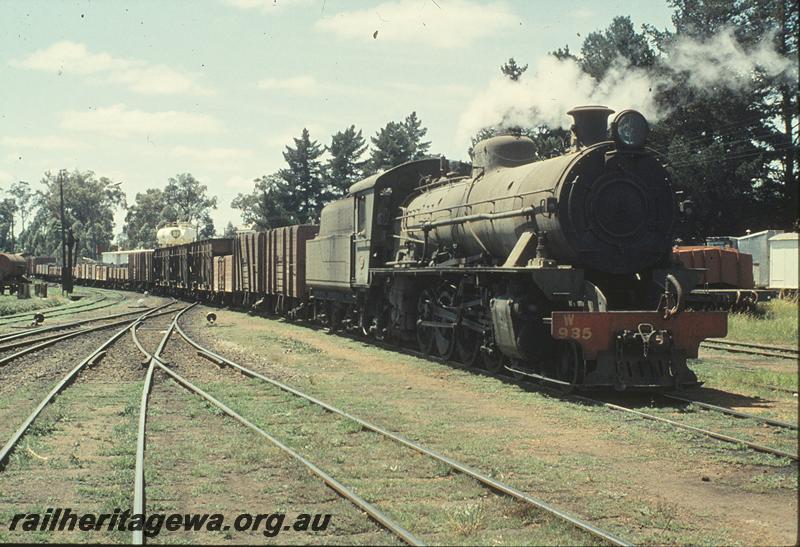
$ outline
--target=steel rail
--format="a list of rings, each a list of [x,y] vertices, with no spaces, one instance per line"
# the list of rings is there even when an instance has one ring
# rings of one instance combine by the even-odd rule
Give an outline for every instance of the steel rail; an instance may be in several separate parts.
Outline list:
[[[798,430],[798,425],[752,414],[737,411],[730,408],[719,406],[673,394],[662,393],[658,395],[663,397],[688,403],[710,410],[712,410],[740,418],[758,421],[777,427],[795,430]]]
[[[0,367],[18,358],[28,354],[53,345],[61,341],[76,337],[93,332],[110,328],[124,324],[129,323],[129,320],[121,320],[112,323],[90,327],[52,337],[35,345],[29,346],[13,354],[0,358]],[[175,302],[170,303],[150,309],[157,312],[156,316],[173,312],[169,311],[161,313],[156,311],[166,307],[171,305]]]
[[[152,362],[180,385],[219,408],[229,416],[260,435],[282,451],[298,461],[312,473],[321,479],[326,485],[351,502],[373,519],[409,545],[426,545],[423,542],[388,516],[310,461],[274,437],[228,407],[223,403],[196,386],[155,359]]]
[[[84,305],[79,303],[79,305],[54,308],[48,314],[48,309],[31,311],[14,317],[19,317],[11,321],[3,321],[4,317],[0,317],[0,326],[3,326],[18,323],[32,316],[32,314],[41,313],[47,318],[57,317],[65,315],[71,315],[75,313],[81,313],[98,310],[118,304],[128,298],[124,294],[123,297],[101,305],[94,305],[108,299],[106,297],[88,302]],[[7,318],[11,316],[4,316]]]
[[[319,406],[328,411],[348,419],[367,429],[393,440],[419,453],[429,456],[474,479],[493,490],[502,493],[522,502],[526,503],[557,517],[596,537],[618,546],[628,546],[632,544],[577,517],[515,488],[503,483],[437,452],[364,420],[280,382],[238,364],[202,346],[189,337],[177,323],[175,330],[182,337],[202,355],[219,364],[225,364],[251,377],[259,379]]]
[[[56,331],[100,321],[114,319],[127,316],[139,314],[149,311],[153,307],[144,307],[133,311],[120,313],[101,317],[91,318],[65,323],[54,325],[30,329],[23,332],[14,333],[0,336],[0,342],[6,342],[47,332]],[[0,346],[0,351],[8,347],[8,345]]]
[[[80,301],[69,302],[55,306],[36,309],[23,312],[18,312],[0,317],[0,325],[8,324],[16,322],[25,318],[29,318],[32,314],[56,311],[64,311],[77,309],[90,306],[107,299],[108,296],[99,292],[92,291],[94,296],[100,297],[87,300],[86,302]]]
[[[708,349],[753,355],[772,357],[777,358],[788,359],[796,361],[798,357],[798,354],[784,353],[772,350],[762,350],[730,344],[726,342],[709,342],[705,341],[701,343],[701,347]]]
[[[629,412],[643,418],[670,424],[678,428],[695,432],[727,442],[744,445],[754,450],[798,461],[798,454],[783,451],[716,432],[699,428],[618,405],[593,398],[572,394],[565,394],[552,387],[517,379],[485,370],[466,366],[459,362],[436,357],[422,352],[370,340],[370,344],[431,361],[448,364],[448,365],[505,381],[509,381],[518,385],[546,391],[562,399],[574,399],[624,412]],[[364,338],[352,338],[362,341]]]
[[[149,360],[148,374],[152,369],[152,365],[157,366],[174,379],[178,384],[204,398],[247,427],[255,431],[290,456],[296,459],[337,493],[350,501],[369,516],[410,545],[425,545],[420,540],[389,517],[315,465],[231,409],[167,367],[158,354],[151,354],[145,349],[136,336],[136,329],[137,325],[130,328],[136,346]],[[137,492],[134,499],[134,515],[138,510],[141,515],[144,510],[143,475],[137,471],[136,475],[137,483]],[[165,341],[177,325],[177,315],[164,339]],[[141,543],[141,539],[134,536],[134,543]],[[137,445],[137,469],[138,471],[139,453]],[[137,510],[137,499],[142,500]],[[140,426],[143,430],[144,426],[140,422]],[[181,314],[189,308],[180,311]],[[140,419],[143,414],[140,410]]]
[[[687,430],[730,443],[743,445],[757,451],[791,459],[798,462],[798,453],[791,453],[727,435],[713,431],[685,424],[669,419],[650,414],[627,407],[608,402],[579,395],[572,394],[567,396],[582,401],[592,404],[600,404],[613,410],[630,413],[639,417],[658,422],[665,423],[677,428]]]
[[[6,459],[33,422],[50,402],[69,385],[83,368],[91,363],[118,339],[128,331],[129,327],[126,326],[112,336],[91,353],[82,361],[65,375],[39,404],[0,450],[0,466],[4,463]],[[132,324],[136,324],[151,316],[158,308],[156,308],[143,314],[139,317],[133,320]],[[161,306],[162,308],[172,304],[172,302]]]
[[[149,395],[152,387],[152,380],[155,367],[164,348],[174,329],[179,317],[185,312],[197,304],[195,303],[180,310],[176,314],[154,353],[150,357],[149,363],[144,382],[140,404],[137,434],[137,441],[135,467],[133,511],[134,515],[145,515],[145,491],[144,460],[146,433],[146,418]],[[141,545],[145,542],[142,529],[133,530],[132,539],[132,544]],[[139,323],[135,323],[128,328],[135,339],[135,330]],[[137,348],[144,350],[140,343],[136,340]]]
[[[709,338],[703,342],[714,343],[758,349],[768,350],[781,352],[792,353],[797,355],[800,351],[795,347],[767,344],[759,344],[734,340],[721,339],[715,338]]]

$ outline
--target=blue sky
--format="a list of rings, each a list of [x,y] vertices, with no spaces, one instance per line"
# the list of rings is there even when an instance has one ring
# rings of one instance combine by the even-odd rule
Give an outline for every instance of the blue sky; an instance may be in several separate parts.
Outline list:
[[[131,203],[136,192],[155,186],[162,187],[177,172],[191,172],[218,197],[219,207],[213,216],[219,230],[229,221],[240,223],[239,214],[228,205],[236,193],[252,189],[252,179],[283,167],[282,149],[307,126],[313,138],[327,144],[331,134],[354,123],[368,137],[390,120],[400,120],[414,109],[428,128],[433,152],[465,160],[468,143],[457,131],[460,118],[473,100],[498,76],[498,66],[510,56],[531,64],[551,50],[567,44],[576,52],[587,33],[606,27],[615,15],[630,15],[637,27],[643,23],[670,28],[670,9],[662,1],[551,1],[405,0],[366,2],[327,0],[235,0],[114,2],[0,0],[0,189],[19,179],[38,183],[45,170],[80,168],[120,181]],[[125,214],[119,211],[117,231]]]

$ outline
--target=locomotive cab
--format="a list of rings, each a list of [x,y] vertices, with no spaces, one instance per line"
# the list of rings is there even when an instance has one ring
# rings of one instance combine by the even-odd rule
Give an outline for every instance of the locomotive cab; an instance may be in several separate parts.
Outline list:
[[[368,288],[372,283],[371,270],[392,261],[395,244],[395,218],[399,205],[419,184],[424,177],[439,176],[442,164],[437,157],[410,162],[371,176],[354,184],[349,188],[348,195],[325,206],[321,212],[320,232],[316,238],[308,242],[308,285],[318,294],[322,291],[338,291],[340,298],[349,299],[353,288]]]

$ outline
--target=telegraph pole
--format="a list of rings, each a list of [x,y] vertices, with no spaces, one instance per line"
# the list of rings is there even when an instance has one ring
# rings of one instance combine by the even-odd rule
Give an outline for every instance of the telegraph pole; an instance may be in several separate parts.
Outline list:
[[[62,274],[61,278],[62,290],[62,295],[64,292],[71,293],[72,291],[71,274],[71,265],[67,261],[66,242],[65,219],[64,199],[63,188],[63,169],[59,173],[58,178],[60,194],[60,212],[62,260]]]

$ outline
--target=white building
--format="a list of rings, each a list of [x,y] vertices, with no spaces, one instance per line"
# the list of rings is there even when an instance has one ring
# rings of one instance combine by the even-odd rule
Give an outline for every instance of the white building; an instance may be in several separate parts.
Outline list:
[[[735,238],[736,247],[740,252],[751,255],[753,260],[753,275],[755,287],[759,287],[763,288],[768,286],[770,281],[769,239],[778,234],[784,233],[782,230],[767,230]]]
[[[769,245],[770,279],[769,287],[776,289],[798,289],[798,263],[800,256],[798,253],[798,233],[784,233],[771,237],[768,241]]]

